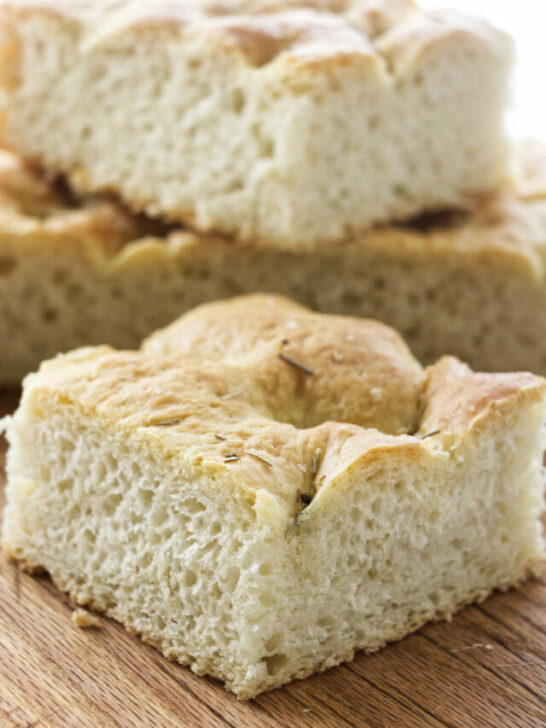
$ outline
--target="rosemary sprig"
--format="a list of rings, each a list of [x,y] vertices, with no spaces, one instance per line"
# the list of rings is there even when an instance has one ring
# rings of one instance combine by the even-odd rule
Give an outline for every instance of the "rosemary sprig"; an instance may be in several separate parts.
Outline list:
[[[305,365],[289,356],[279,352],[278,357],[279,359],[302,372],[307,375],[310,376],[314,375],[314,371]]]

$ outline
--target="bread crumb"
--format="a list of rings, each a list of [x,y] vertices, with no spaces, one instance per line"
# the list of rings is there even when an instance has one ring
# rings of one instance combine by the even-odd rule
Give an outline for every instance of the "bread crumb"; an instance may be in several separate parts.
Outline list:
[[[466,651],[478,648],[483,648],[486,650],[490,651],[494,649],[494,646],[488,643],[478,643],[480,642],[470,645],[449,650],[451,653]]]
[[[83,609],[77,609],[72,612],[71,618],[73,623],[78,627],[82,629],[95,628],[100,628],[100,622],[98,618]]]

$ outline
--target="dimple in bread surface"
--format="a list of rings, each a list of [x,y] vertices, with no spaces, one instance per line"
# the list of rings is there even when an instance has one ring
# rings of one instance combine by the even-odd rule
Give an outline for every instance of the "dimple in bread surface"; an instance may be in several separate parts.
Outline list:
[[[316,314],[281,297],[256,294],[252,296],[209,304],[189,313],[171,328],[151,338],[143,347],[149,352],[178,354],[182,357],[235,365],[253,374],[254,380],[267,396],[278,418],[284,418],[302,428],[329,420],[347,422],[396,434],[413,430],[418,417],[419,397],[423,382],[423,372],[397,334],[392,330],[377,322]]]
[[[268,389],[283,401],[285,393],[278,377],[288,371],[299,378],[298,389],[288,391],[287,401],[298,402],[293,393],[303,393],[305,399],[324,401],[324,410],[319,409],[311,425],[327,421],[347,422],[365,428],[373,428],[390,435],[419,433],[437,423],[443,415],[442,428],[462,435],[473,419],[472,413],[482,413],[493,401],[508,398],[525,385],[539,385],[543,380],[531,374],[476,374],[455,359],[447,356],[428,369],[428,375],[415,359],[399,335],[391,328],[375,321],[314,313],[280,296],[254,294],[230,300],[206,304],[185,315],[162,331],[157,332],[143,343],[145,353],[232,364],[254,373],[263,392]],[[295,422],[301,423],[301,416],[295,416]],[[460,413],[452,420],[453,411]],[[432,404],[436,412],[430,414]]]

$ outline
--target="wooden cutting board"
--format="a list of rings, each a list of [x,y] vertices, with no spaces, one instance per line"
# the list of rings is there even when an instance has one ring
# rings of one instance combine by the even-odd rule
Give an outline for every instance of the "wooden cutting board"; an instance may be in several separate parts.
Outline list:
[[[241,703],[212,679],[195,677],[188,669],[172,663],[109,620],[101,617],[99,629],[78,630],[70,620],[72,606],[46,577],[29,577],[4,560],[0,564],[0,728],[256,728],[324,728],[352,726],[367,728],[532,728],[546,727],[546,577],[530,581],[519,590],[493,596],[481,605],[466,608],[450,623],[430,624],[417,633],[370,656],[360,655],[351,663],[262,695],[250,703]],[[17,395],[0,392],[0,416],[14,409]],[[0,460],[0,483],[4,479]]]

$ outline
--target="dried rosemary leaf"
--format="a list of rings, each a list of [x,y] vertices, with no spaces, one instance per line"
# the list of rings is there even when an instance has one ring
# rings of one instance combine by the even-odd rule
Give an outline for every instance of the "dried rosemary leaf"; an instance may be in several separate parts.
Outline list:
[[[287,537],[292,534],[299,524],[300,517],[303,512],[310,504],[312,502],[313,496],[307,493],[298,490],[297,499],[297,504],[298,510],[294,521],[291,525],[287,530],[285,536]]]
[[[279,352],[278,357],[279,359],[309,376],[312,376],[315,372],[300,362],[296,360],[289,356]]]
[[[298,527],[299,523],[297,517],[287,530],[285,534],[286,537],[290,536],[296,529]]]
[[[437,429],[426,434],[421,437],[422,440],[429,438],[441,433],[441,430]]]
[[[230,453],[232,454],[229,454],[225,457],[224,462],[225,463],[235,462],[241,459],[240,456],[239,456],[234,453]]]
[[[251,457],[259,461],[267,466],[271,468],[273,467],[272,463],[268,461],[264,458],[258,454],[253,452],[248,452],[247,454]]]
[[[318,447],[313,455],[312,466],[312,475],[316,477],[322,458],[322,450]]]
[[[180,424],[182,420],[180,417],[170,419],[158,422],[152,422],[148,423],[148,426],[161,427],[168,427]]]
[[[243,390],[242,389],[227,394],[220,397],[221,402],[222,401],[227,401],[231,399],[235,398],[243,394]]]

